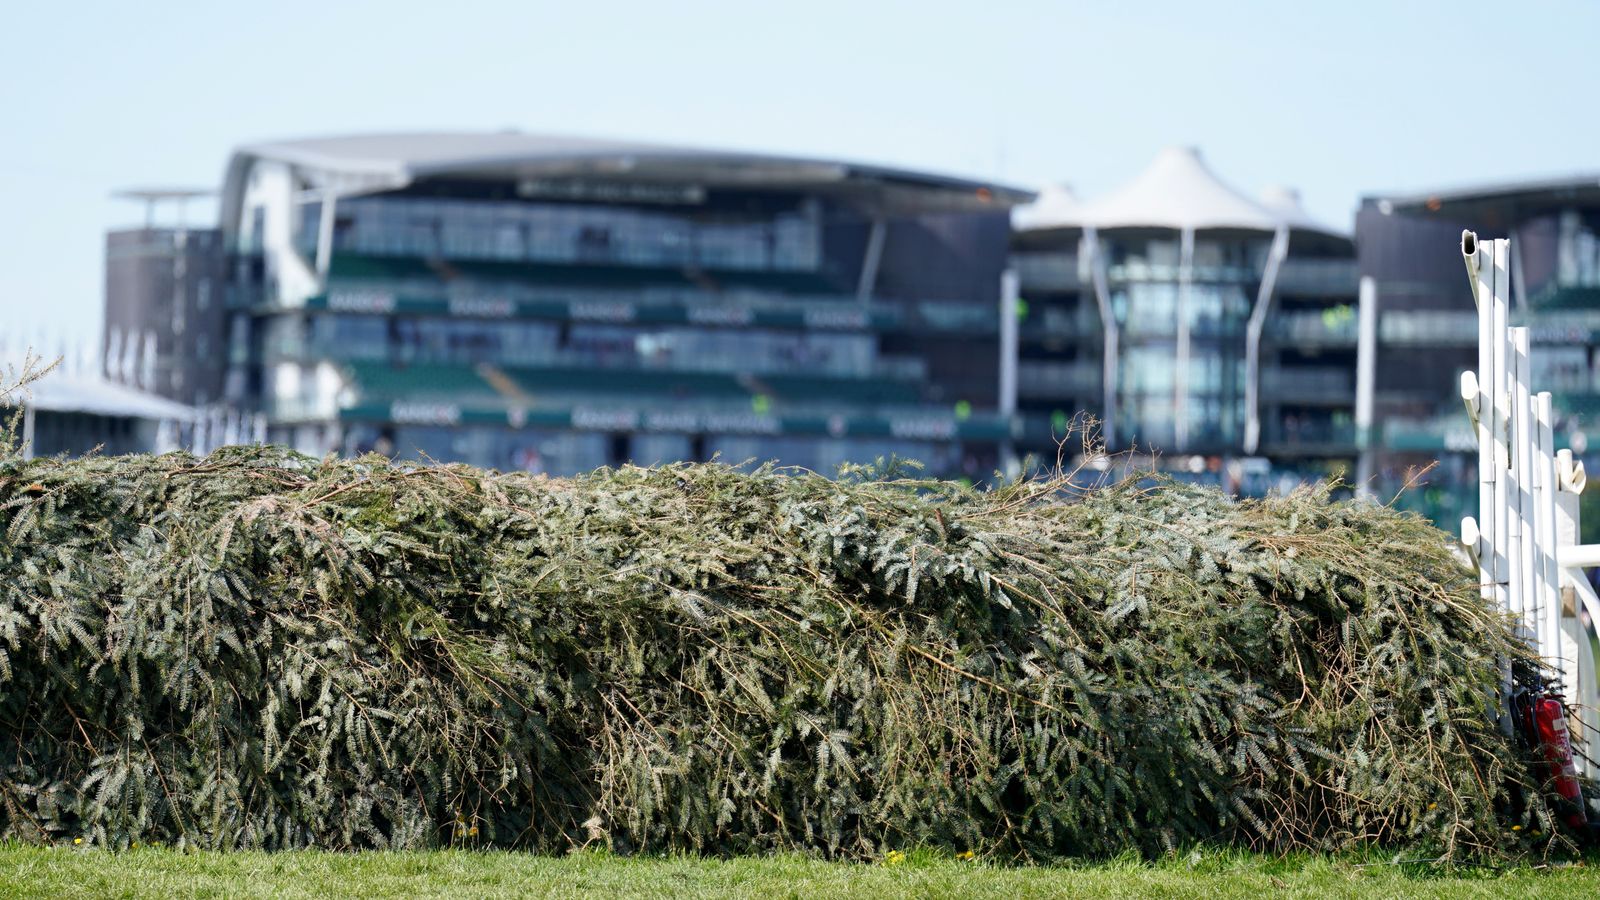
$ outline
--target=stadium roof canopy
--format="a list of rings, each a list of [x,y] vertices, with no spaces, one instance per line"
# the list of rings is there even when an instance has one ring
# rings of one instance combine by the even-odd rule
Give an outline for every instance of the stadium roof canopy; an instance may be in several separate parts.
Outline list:
[[[666,184],[690,184],[710,188],[804,189],[848,194],[859,199],[895,205],[999,212],[1032,199],[1032,192],[982,181],[883,166],[831,160],[516,132],[415,132],[337,136],[256,143],[239,148],[230,163],[223,204],[236,202],[245,174],[257,159],[287,163],[302,171],[312,183],[338,183],[339,189],[351,192],[393,190],[430,178],[505,180],[580,179]]]
[[[1034,205],[1018,209],[1012,218],[1020,230],[1063,229],[1073,227],[1094,227],[1101,230],[1121,229],[1234,230],[1272,232],[1285,223],[1292,229],[1340,236],[1344,233],[1317,222],[1304,211],[1293,191],[1273,190],[1262,202],[1252,199],[1220,180],[1205,164],[1197,150],[1183,146],[1163,150],[1145,170],[1128,183],[1109,194],[1083,203],[1069,204],[1045,191]]]
[[[1470,220],[1490,228],[1507,226],[1523,219],[1569,206],[1600,206],[1600,172],[1584,172],[1561,177],[1528,179],[1413,193],[1380,194],[1373,198],[1388,207],[1410,213],[1425,213],[1455,220]]]

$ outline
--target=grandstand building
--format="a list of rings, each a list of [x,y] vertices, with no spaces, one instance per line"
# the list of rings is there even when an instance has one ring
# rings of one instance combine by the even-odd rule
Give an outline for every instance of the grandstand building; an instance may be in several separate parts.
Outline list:
[[[1171,468],[1215,468],[1219,459],[1254,459],[1257,474],[1274,470],[1318,475],[1351,466],[1357,451],[1355,421],[1358,282],[1354,244],[1346,233],[1315,221],[1303,211],[1294,192],[1281,189],[1255,200],[1221,182],[1191,148],[1168,149],[1130,183],[1100,198],[1081,202],[1067,187],[1046,188],[1036,202],[1016,210],[1012,260],[1020,279],[1018,393],[1025,430],[1019,449],[1050,461],[1075,412],[1088,411],[1100,421],[1101,434],[1112,449],[1151,451]]]
[[[245,146],[230,160],[221,197],[221,245],[227,257],[229,313],[214,337],[226,345],[225,400],[267,413],[270,438],[313,453],[378,451],[565,475],[607,465],[711,458],[772,460],[831,473],[839,463],[895,455],[922,460],[935,475],[981,478],[995,470],[1014,424],[999,398],[1000,285],[1007,262],[1010,208],[1032,195],[989,183],[844,162],[504,133],[421,133],[294,140]]]

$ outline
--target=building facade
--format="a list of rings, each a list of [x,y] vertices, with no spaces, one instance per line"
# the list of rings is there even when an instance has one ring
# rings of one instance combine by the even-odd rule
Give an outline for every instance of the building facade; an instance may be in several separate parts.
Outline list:
[[[895,455],[921,460],[934,475],[980,478],[994,472],[1014,422],[999,406],[997,331],[1011,207],[1031,195],[996,185],[849,163],[502,133],[375,135],[262,144],[241,149],[231,161],[222,195],[221,238],[232,303],[214,335],[226,343],[225,400],[267,414],[271,438],[313,453],[371,451],[563,474],[609,465],[712,458],[772,460],[831,473],[839,464]]]
[[[106,236],[103,354],[114,368],[123,357],[138,353],[151,371],[146,390],[187,405],[206,406],[221,402],[226,368],[225,343],[227,270],[219,229],[151,226],[110,231]],[[149,339],[155,344],[147,350],[142,344]]]
[[[1363,199],[1356,221],[1361,273],[1373,282],[1378,322],[1375,409],[1378,424],[1371,450],[1379,482],[1395,492],[1424,467],[1433,466],[1419,487],[1401,494],[1398,504],[1416,509],[1450,530],[1475,506],[1476,442],[1459,399],[1459,376],[1477,365],[1477,319],[1458,244],[1463,229],[1473,230],[1483,239],[1511,237],[1512,324],[1530,326],[1533,389],[1553,391],[1556,446],[1570,448],[1593,469],[1600,460],[1588,453],[1600,409],[1600,204],[1600,173],[1579,176]]]
[[[1045,189],[1035,203],[1017,210],[1012,255],[1021,290],[1018,380],[1019,405],[1025,421],[1022,450],[1052,461],[1076,411],[1092,413],[1110,449],[1147,451],[1176,469],[1215,469],[1219,460],[1249,459],[1256,474],[1277,470],[1314,476],[1349,467],[1355,456],[1355,404],[1357,275],[1354,245],[1348,235],[1310,219],[1291,191],[1279,190],[1253,200],[1220,181],[1192,149],[1166,150],[1135,180],[1103,197],[1082,203],[1066,188]]]

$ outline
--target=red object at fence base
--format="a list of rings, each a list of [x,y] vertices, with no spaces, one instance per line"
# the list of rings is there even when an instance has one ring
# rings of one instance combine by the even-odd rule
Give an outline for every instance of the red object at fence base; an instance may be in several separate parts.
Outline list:
[[[1546,774],[1562,805],[1570,807],[1565,810],[1567,823],[1576,829],[1587,826],[1587,816],[1581,789],[1576,772],[1564,706],[1559,700],[1547,697],[1534,701],[1531,711],[1533,730],[1547,769]]]

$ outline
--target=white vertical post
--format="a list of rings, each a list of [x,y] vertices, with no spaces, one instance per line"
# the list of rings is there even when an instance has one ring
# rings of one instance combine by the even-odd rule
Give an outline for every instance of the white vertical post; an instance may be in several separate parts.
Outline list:
[[[1019,316],[1020,295],[1018,273],[1009,267],[1002,274],[1001,280],[999,316],[1000,360],[998,410],[1010,429],[1016,413],[1018,384]],[[1009,477],[1014,477],[1020,471],[1010,430],[1000,447],[1000,465]]]
[[[1539,577],[1536,604],[1540,611],[1539,625],[1541,652],[1547,663],[1555,668],[1559,679],[1567,667],[1560,652],[1562,606],[1559,593],[1560,574],[1555,555],[1558,538],[1555,509],[1557,485],[1553,451],[1552,398],[1550,392],[1541,392],[1534,397],[1533,408],[1534,417],[1535,519],[1536,548],[1535,561]]]
[[[1491,376],[1487,386],[1491,409],[1491,435],[1494,446],[1492,507],[1494,544],[1493,552],[1496,558],[1496,596],[1503,610],[1516,614],[1521,610],[1516,592],[1518,574],[1514,567],[1515,556],[1511,532],[1514,499],[1509,490],[1510,451],[1508,442],[1511,416],[1509,382],[1510,356],[1507,335],[1507,300],[1501,289],[1498,242],[1491,242],[1483,271],[1487,274],[1489,288],[1485,296],[1491,308],[1492,321],[1491,328]]]
[[[31,401],[24,401],[22,420],[22,459],[29,460],[34,459],[35,417],[35,410]]]
[[[1511,344],[1512,406],[1511,431],[1509,437],[1512,454],[1511,506],[1512,526],[1510,534],[1514,556],[1511,568],[1516,580],[1513,588],[1520,628],[1525,639],[1542,653],[1544,649],[1539,643],[1534,543],[1533,474],[1528,359],[1528,335],[1526,327],[1509,328]]]
[[[1378,299],[1375,279],[1371,276],[1363,276],[1359,282],[1356,393],[1354,414],[1356,430],[1358,461],[1356,480],[1357,496],[1372,497],[1373,449],[1372,431],[1374,412],[1375,377]],[[1473,404],[1473,413],[1475,420],[1480,414],[1481,406],[1474,398],[1468,402]],[[1480,432],[1480,467],[1484,443]],[[1482,327],[1483,316],[1480,310],[1480,331]],[[1479,371],[1483,368],[1480,358]]]
[[[1477,522],[1463,521],[1463,537],[1471,541],[1473,532],[1478,536],[1476,541],[1483,597],[1497,609],[1508,612],[1512,607],[1507,536],[1508,521],[1504,492],[1507,469],[1506,435],[1505,314],[1497,293],[1493,250],[1469,231],[1463,231],[1461,246],[1478,311],[1479,351],[1475,398],[1468,399],[1469,407],[1475,407],[1479,453],[1479,514]],[[1502,708],[1509,709],[1511,678],[1509,659],[1501,663]],[[1502,731],[1511,733],[1510,716],[1502,717]]]
[[[1502,583],[1498,552],[1500,534],[1494,514],[1497,465],[1495,438],[1496,427],[1494,389],[1496,382],[1495,338],[1493,308],[1492,260],[1473,234],[1464,231],[1462,244],[1478,312],[1478,364],[1476,382],[1476,397],[1468,400],[1475,418],[1478,453],[1479,494],[1477,531],[1480,536],[1477,549],[1480,563],[1483,597],[1504,609],[1505,603],[1499,587]]]

